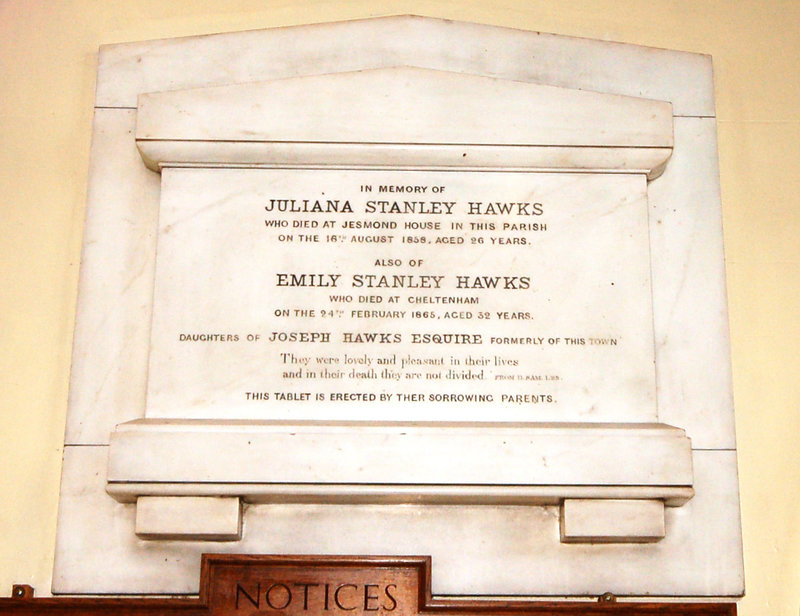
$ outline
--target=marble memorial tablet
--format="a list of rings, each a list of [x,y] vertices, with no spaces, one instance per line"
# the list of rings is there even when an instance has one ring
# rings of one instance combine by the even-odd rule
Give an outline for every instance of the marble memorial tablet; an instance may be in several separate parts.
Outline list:
[[[710,58],[693,54],[408,16],[108,46],[101,50],[53,589],[68,594],[196,594],[201,554],[432,554],[432,592],[447,595],[731,597],[744,592]]]

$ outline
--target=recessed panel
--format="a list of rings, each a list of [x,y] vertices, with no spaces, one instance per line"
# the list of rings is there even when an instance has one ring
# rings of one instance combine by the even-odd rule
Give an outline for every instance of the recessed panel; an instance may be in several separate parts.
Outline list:
[[[649,421],[655,420],[652,309],[645,178],[640,174],[614,174],[243,169],[166,169],[163,173],[147,415],[151,417],[277,419],[496,421]]]

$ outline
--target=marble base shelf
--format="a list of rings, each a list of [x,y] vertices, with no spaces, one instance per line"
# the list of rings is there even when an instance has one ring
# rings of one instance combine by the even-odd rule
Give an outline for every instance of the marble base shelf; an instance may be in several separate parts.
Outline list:
[[[121,503],[137,502],[137,535],[144,537],[237,540],[238,517],[226,509],[218,515],[191,516],[192,508],[224,507],[240,498],[249,503],[392,503],[565,505],[567,515],[562,514],[562,539],[572,542],[596,542],[599,533],[591,530],[592,506],[608,501],[601,509],[612,516],[600,533],[602,542],[653,541],[663,537],[663,506],[681,506],[693,496],[691,445],[683,430],[662,424],[424,424],[333,422],[202,421],[198,420],[143,419],[120,425],[111,437],[107,492]],[[194,519],[210,520],[208,529],[189,524],[170,530],[162,525],[175,507]],[[222,532],[212,523],[221,516],[228,520]]]

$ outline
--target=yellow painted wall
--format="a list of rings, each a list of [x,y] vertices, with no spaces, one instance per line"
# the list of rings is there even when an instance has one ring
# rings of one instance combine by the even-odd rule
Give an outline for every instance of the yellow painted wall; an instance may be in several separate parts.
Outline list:
[[[9,596],[11,583],[28,583],[46,593],[51,574],[71,344],[85,198],[97,48],[100,44],[412,12],[426,15],[712,54],[714,58],[725,232],[748,597],[739,604],[742,616],[797,615],[800,603],[800,215],[800,2],[789,0],[470,0],[459,1],[324,0],[0,0],[0,596]]]

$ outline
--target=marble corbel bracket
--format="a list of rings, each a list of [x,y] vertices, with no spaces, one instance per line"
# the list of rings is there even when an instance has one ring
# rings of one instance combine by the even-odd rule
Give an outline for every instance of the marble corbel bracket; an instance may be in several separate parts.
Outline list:
[[[664,536],[664,506],[680,506],[693,497],[691,443],[683,430],[662,424],[407,424],[393,423],[226,421],[147,419],[120,424],[111,437],[107,492],[120,502],[137,503],[137,534],[146,538],[237,540],[241,531],[240,503],[278,503],[561,505],[561,539],[566,542],[624,542],[655,541]],[[209,520],[197,527],[186,520]]]
[[[668,102],[554,87],[502,79],[409,67],[395,67],[187,90],[141,94],[138,99],[136,142],[146,166],[156,171],[170,166],[207,167],[401,168],[497,170],[528,170],[643,173],[651,180],[661,174],[674,148],[672,105]]]

